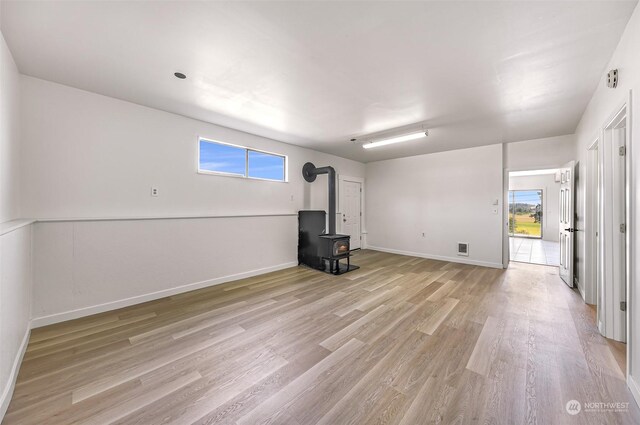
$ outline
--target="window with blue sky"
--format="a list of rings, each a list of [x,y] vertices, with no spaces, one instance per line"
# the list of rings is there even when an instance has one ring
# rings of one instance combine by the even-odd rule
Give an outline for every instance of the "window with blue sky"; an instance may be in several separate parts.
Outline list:
[[[248,150],[248,169],[249,177],[256,178],[274,180],[284,181],[284,164],[285,160],[284,157],[274,155],[256,151]]]
[[[199,142],[199,172],[214,173],[259,179],[279,181],[285,181],[286,173],[286,159],[284,156],[253,150],[249,148],[237,146],[201,139]]]

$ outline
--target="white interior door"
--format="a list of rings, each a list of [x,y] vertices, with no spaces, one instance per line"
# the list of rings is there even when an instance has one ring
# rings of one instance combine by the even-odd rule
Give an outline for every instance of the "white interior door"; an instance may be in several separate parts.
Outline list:
[[[361,248],[361,229],[362,207],[361,201],[362,195],[362,184],[359,182],[344,180],[341,188],[342,192],[342,203],[341,207],[342,211],[342,233],[350,235],[351,239],[350,244],[352,249],[356,249]]]
[[[627,297],[626,288],[627,282],[626,273],[627,237],[626,202],[626,115],[613,121],[611,125],[605,128],[602,155],[602,217],[601,221],[602,235],[600,239],[601,265],[599,288],[600,297],[602,301],[598,308],[598,316],[601,323],[600,328],[601,332],[605,337],[614,339],[622,342],[626,341],[626,305]]]
[[[560,276],[568,286],[573,287],[573,278],[574,274],[573,265],[574,238],[573,236],[575,231],[574,224],[575,215],[574,210],[574,178],[575,162],[571,161],[561,168],[560,207],[559,227],[560,249]]]

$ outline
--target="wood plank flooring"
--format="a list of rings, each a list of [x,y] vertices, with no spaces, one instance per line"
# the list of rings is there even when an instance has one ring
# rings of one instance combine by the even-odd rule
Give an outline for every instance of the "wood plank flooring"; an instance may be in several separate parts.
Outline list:
[[[619,364],[619,355],[596,330],[591,309],[559,279],[556,268],[514,263],[507,271],[362,250],[352,260],[362,269],[337,277],[298,267],[183,294],[111,312],[34,330],[20,371],[14,395],[3,424],[240,424],[340,425],[345,424],[640,424],[640,411],[628,391]],[[582,411],[573,417],[564,410],[569,400],[588,402],[630,402],[627,411]]]

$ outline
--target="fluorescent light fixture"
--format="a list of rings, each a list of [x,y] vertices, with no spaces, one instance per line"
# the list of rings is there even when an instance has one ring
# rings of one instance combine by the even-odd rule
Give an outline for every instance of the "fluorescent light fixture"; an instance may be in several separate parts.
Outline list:
[[[540,170],[536,170],[518,171],[510,172],[509,175],[511,177],[535,176],[540,175],[550,175],[555,174],[561,170],[558,169],[544,169]]]
[[[363,145],[363,148],[368,149],[387,145],[409,141],[428,136],[426,131],[420,131],[422,132],[408,134],[406,135],[395,137],[374,142],[367,143]]]

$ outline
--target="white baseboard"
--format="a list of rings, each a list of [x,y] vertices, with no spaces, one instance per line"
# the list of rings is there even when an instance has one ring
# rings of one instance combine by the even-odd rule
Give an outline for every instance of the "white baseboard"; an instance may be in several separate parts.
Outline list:
[[[422,253],[399,250],[374,246],[368,245],[366,249],[402,255],[424,258],[449,262],[466,264],[487,267],[503,269],[503,263],[481,261],[460,257],[452,257],[435,255]]]
[[[10,374],[0,397],[0,423],[2,422],[12,397],[19,370],[28,344],[31,326],[29,323],[21,344],[15,358]]]
[[[640,387],[635,381],[631,375],[628,375],[627,379],[627,383],[634,398],[637,405],[640,406]]]
[[[580,285],[580,282],[577,280],[574,281],[576,288],[577,286],[578,291],[582,298],[585,302],[586,304],[586,299],[585,294],[583,290]]]
[[[68,311],[39,317],[32,319],[32,328],[35,328],[79,318],[121,308],[154,300],[161,298],[195,290],[228,282],[255,276],[292,267],[297,266],[297,262],[289,262],[282,264],[221,277],[204,281],[197,282],[142,295],[132,297]]]

